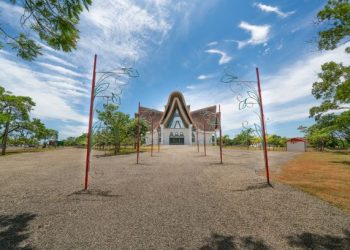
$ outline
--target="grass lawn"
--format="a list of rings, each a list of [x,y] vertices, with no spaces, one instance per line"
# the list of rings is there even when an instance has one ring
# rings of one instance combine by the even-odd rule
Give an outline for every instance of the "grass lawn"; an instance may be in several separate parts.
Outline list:
[[[294,186],[333,204],[338,207],[350,213],[350,152],[308,152],[297,157],[293,160],[289,162],[275,178],[283,183],[285,183]]]
[[[42,152],[46,151],[55,150],[59,148],[52,147],[48,147],[44,148],[40,147],[36,148],[23,148],[17,147],[19,148],[11,148],[7,150],[5,155],[1,155],[0,153],[0,157],[16,154],[24,153],[37,152]]]

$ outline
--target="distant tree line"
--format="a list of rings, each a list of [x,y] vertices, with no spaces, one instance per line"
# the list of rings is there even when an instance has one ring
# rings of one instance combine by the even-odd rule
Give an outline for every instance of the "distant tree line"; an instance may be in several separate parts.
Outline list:
[[[135,147],[137,139],[137,118],[130,118],[130,116],[120,111],[118,106],[113,104],[103,105],[103,110],[97,110],[98,116],[98,121],[100,124],[99,129],[93,133],[92,140],[94,147],[98,149],[112,148],[113,154],[118,154],[122,146],[131,146]],[[87,134],[83,134],[78,137],[70,137],[64,140],[64,145],[69,146],[87,146]],[[141,119],[140,124],[141,140],[144,141],[145,135],[148,129],[146,121]]]
[[[248,148],[252,146],[257,147],[261,147],[261,138],[254,135],[254,133],[252,129],[243,129],[243,130],[232,138],[231,139],[228,135],[224,135],[222,139],[222,142],[224,146],[245,146]],[[272,134],[273,135],[268,135],[268,147],[273,148],[286,147],[287,139],[288,138],[284,137],[278,135]]]
[[[30,97],[22,96],[16,96],[6,90],[0,86],[0,130],[1,154],[5,155],[8,144],[16,146],[20,145],[37,146],[41,144],[46,147],[48,140],[57,140],[58,132],[52,129],[46,128],[45,124],[40,121],[42,120],[35,118],[31,119],[30,112],[35,105],[35,104]]]

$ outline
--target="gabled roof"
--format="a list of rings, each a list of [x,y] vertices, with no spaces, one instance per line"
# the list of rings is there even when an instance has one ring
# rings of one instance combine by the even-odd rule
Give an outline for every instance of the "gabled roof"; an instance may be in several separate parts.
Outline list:
[[[303,138],[299,137],[294,137],[296,138],[292,138],[288,139],[288,142],[296,143],[297,142],[303,142],[307,143],[307,140]]]
[[[217,122],[218,114],[216,111],[216,105],[211,106],[190,112],[190,106],[186,104],[185,99],[182,93],[177,91],[171,93],[166,104],[164,112],[144,107],[140,107],[140,116],[145,119],[150,125],[153,117],[154,126],[162,125],[167,126],[170,121],[172,116],[176,109],[178,110],[181,117],[186,127],[187,127],[191,124],[196,128],[203,129],[203,125],[205,122],[207,131],[214,131],[217,127]]]
[[[194,122],[195,127],[197,127],[201,129],[204,129],[203,124],[207,125],[206,126],[206,130],[210,131],[214,131],[217,127],[217,118],[219,117],[217,112],[216,111],[216,105],[214,105],[208,107],[193,111],[190,113],[192,118]]]
[[[188,127],[189,125],[194,123],[191,116],[187,106],[183,95],[181,92],[176,91],[171,93],[168,99],[168,101],[165,107],[165,110],[162,117],[161,116],[160,124],[167,125],[176,109],[177,108],[186,126]]]
[[[160,120],[163,114],[163,112],[157,110],[144,107],[140,107],[140,117],[145,120],[146,120],[149,125],[153,124],[152,123],[152,119],[153,117],[153,122],[154,128],[158,127],[160,122]]]

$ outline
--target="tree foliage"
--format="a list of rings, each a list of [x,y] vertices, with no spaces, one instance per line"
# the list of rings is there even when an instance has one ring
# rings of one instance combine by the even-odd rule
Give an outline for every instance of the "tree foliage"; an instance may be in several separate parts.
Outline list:
[[[131,119],[129,115],[119,111],[119,107],[113,104],[103,105],[103,110],[97,110],[99,123],[101,121],[101,126],[99,130],[94,133],[92,138],[93,144],[98,147],[103,148],[106,146],[113,146],[113,153],[118,154],[122,145],[135,145],[136,140],[137,136],[137,132],[138,126],[137,119]],[[148,126],[145,120],[140,119],[140,128],[141,140],[143,141],[145,136],[148,129]],[[72,138],[68,138],[65,143],[65,145],[73,144],[77,145],[81,145]]]
[[[316,148],[321,151],[326,147],[331,148],[344,148],[350,145],[350,111],[346,111],[338,115],[332,113],[320,117],[315,124],[303,130],[310,144]]]
[[[222,142],[224,146],[234,145],[238,145],[245,146],[249,147],[253,145],[260,145],[261,143],[261,138],[256,136],[254,136],[254,133],[252,129],[248,128],[249,129],[244,129],[239,133],[236,135],[231,139],[228,135],[224,135],[222,139]],[[286,145],[287,139],[288,138],[273,134],[268,136],[267,140],[270,147],[285,147]]]
[[[350,67],[342,64],[342,63],[329,62],[322,65],[322,73],[319,74],[320,81],[313,83],[312,93],[317,100],[322,100],[321,105],[310,109],[310,116],[319,119],[326,111],[349,109],[350,97],[350,81],[349,77],[350,71]],[[328,0],[327,4],[324,7],[317,15],[319,22],[324,25],[325,29],[319,32],[319,39],[318,46],[320,50],[332,50],[336,48],[341,44],[349,41],[350,29],[350,4],[348,0]],[[350,52],[349,46],[345,51]]]
[[[334,62],[329,62],[322,65],[322,73],[318,74],[320,81],[313,83],[312,93],[316,99],[321,99],[322,101],[321,105],[310,109],[310,116],[314,117],[317,119],[319,119],[321,115],[330,110],[343,110],[350,109],[349,103],[350,103],[350,66],[345,66],[341,63],[338,64]]]
[[[345,43],[345,42],[349,41],[348,37],[350,30],[350,5],[348,0],[328,0],[328,1],[324,8],[319,12],[317,16],[320,23],[330,26],[330,28],[319,32],[319,50],[332,50],[336,48],[341,42]]]
[[[55,137],[57,139],[58,132],[54,130],[47,129],[43,123],[38,119],[30,119],[30,112],[35,105],[35,104],[30,97],[22,96],[15,96],[11,92],[7,92],[4,88],[0,86],[0,137],[3,156],[6,152],[6,148],[9,140],[14,144],[18,145],[21,144],[38,144],[41,140]]]
[[[350,66],[343,65],[342,63],[328,62],[321,66],[322,72],[318,74],[320,80],[313,84],[312,93],[315,98],[322,101],[321,104],[310,109],[310,117],[315,117],[316,123],[308,128],[300,126],[300,129],[306,136],[311,145],[322,151],[325,147],[334,148],[345,147],[349,145],[350,139]],[[349,42],[350,28],[350,4],[348,0],[329,0],[317,16],[321,24],[324,24],[325,29],[319,32],[319,41],[318,46],[320,50],[332,50],[336,48],[340,45]],[[350,47],[347,47],[345,52],[350,53]],[[329,113],[332,111],[338,111],[335,113]]]
[[[88,9],[92,2],[92,0],[25,0],[19,1],[15,0],[11,0],[11,4],[16,4],[23,7],[24,13],[19,21],[22,27],[26,27],[29,25],[31,31],[33,31],[38,34],[39,38],[47,43],[51,47],[57,50],[68,52],[76,48],[79,37],[79,31],[77,27],[79,20],[79,16],[84,9]],[[6,31],[4,26],[0,24],[0,47],[2,47],[6,44],[16,50],[18,56],[26,60],[32,60],[36,57],[41,54],[41,46],[27,33],[22,32],[17,35],[13,35]]]

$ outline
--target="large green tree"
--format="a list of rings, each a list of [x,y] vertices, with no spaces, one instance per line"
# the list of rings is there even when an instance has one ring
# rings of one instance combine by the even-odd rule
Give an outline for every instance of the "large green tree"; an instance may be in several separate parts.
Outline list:
[[[329,62],[322,65],[322,71],[319,75],[319,80],[313,84],[312,93],[316,99],[322,100],[321,105],[314,107],[310,109],[310,116],[319,119],[324,114],[329,111],[340,110],[350,110],[350,66],[343,65],[342,63]],[[347,43],[350,39],[350,5],[349,0],[329,0],[325,6],[317,15],[319,22],[324,28],[319,34],[318,46],[320,50],[332,50],[338,47],[339,45]],[[346,52],[350,53],[350,47],[346,47]]]
[[[41,54],[41,47],[35,40],[35,39],[29,30],[30,30],[38,34],[39,38],[47,43],[51,47],[57,50],[68,52],[76,48],[79,37],[79,31],[77,27],[79,20],[79,16],[84,9],[88,9],[92,2],[92,0],[10,0],[11,3],[23,7],[23,14],[19,21],[24,30],[24,31],[14,35],[10,30],[6,30],[5,25],[0,24],[0,47],[8,46],[16,50],[18,56],[26,60],[32,60],[36,57]]]
[[[30,97],[20,96],[16,96],[9,92],[6,92],[1,86],[0,88],[0,137],[2,148],[2,154],[4,155],[6,152],[6,148],[8,140],[9,134],[20,131],[27,128],[30,120],[29,113],[35,104]]]

